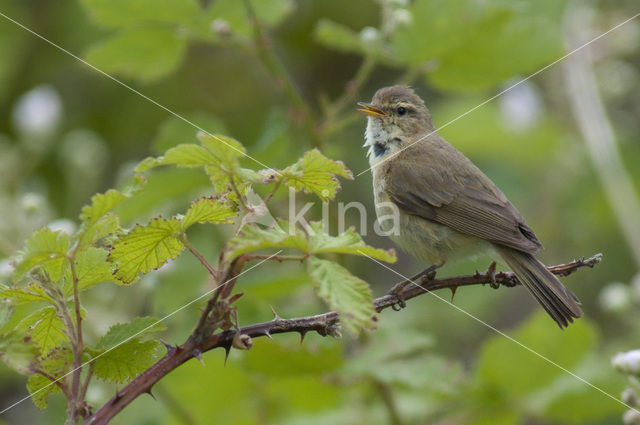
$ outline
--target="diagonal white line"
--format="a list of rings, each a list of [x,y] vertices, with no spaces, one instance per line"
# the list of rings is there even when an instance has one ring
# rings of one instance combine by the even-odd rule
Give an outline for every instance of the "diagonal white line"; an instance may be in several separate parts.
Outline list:
[[[580,381],[596,390],[627,408],[639,413],[640,411],[600,388],[562,366],[503,332],[474,315],[433,292],[428,290],[413,280],[405,276],[381,262],[371,257],[359,249],[359,253],[404,279],[445,303],[461,312],[514,343],[540,358],[556,367]]]
[[[231,281],[239,277],[255,268],[282,252],[282,249],[249,268],[243,271],[236,276],[220,284],[196,298],[180,307],[131,336],[111,347],[102,353],[82,364],[78,367],[71,370],[54,381],[53,381],[27,396],[21,399],[0,411],[0,415],[4,413],[19,404],[31,398],[36,394],[53,385],[77,370],[91,363],[100,357],[116,348],[134,338],[143,332],[162,322],[172,316],[205,297],[209,295],[216,290],[223,287]]]
[[[525,82],[549,68],[553,66],[586,47],[615,30],[621,27],[627,23],[640,16],[640,12],[636,14],[620,23],[566,54],[514,84],[510,86],[488,99],[472,108],[429,133],[419,138],[419,139],[382,160],[375,165],[363,171],[355,176],[358,177],[387,161],[415,144],[425,139],[431,135],[455,122],[485,105]]]
[[[52,41],[3,13],[0,11],[0,16],[4,18],[37,37],[92,69],[155,105],[160,108],[213,138],[217,140],[221,143],[247,157],[256,163],[266,168],[271,172],[282,174],[277,170],[273,169],[255,158],[249,155],[215,135],[210,133],[186,118],[163,105],[120,80],[95,66],[74,54]]]

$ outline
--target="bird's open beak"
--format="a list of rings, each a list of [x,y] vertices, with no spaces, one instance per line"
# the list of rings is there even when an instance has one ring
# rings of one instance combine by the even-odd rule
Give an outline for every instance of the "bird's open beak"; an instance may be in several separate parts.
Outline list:
[[[358,105],[361,107],[356,110],[370,116],[378,117],[382,117],[387,116],[387,113],[386,113],[377,107],[369,103],[362,102],[358,102]]]

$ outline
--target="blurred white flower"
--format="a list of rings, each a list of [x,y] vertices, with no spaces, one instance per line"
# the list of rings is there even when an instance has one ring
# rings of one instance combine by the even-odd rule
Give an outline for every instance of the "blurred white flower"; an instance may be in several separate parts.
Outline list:
[[[60,97],[57,91],[52,87],[48,85],[41,85],[22,95],[18,100],[13,112],[13,118],[14,124],[18,130],[30,134],[39,134],[48,133],[54,130],[59,123],[62,115],[62,106]]]
[[[624,373],[631,374],[636,374],[640,372],[640,350],[634,350],[626,352],[619,353],[614,356],[612,362],[613,367]]]
[[[636,410],[629,410],[624,413],[623,418],[623,423],[626,425],[640,425],[640,413]]]
[[[226,20],[218,18],[211,22],[211,31],[217,35],[221,37],[226,37],[230,35],[232,31],[230,24]]]
[[[10,259],[6,258],[7,259],[0,260],[0,277],[2,278],[6,278],[10,277],[13,273],[15,268],[14,267]]]
[[[540,98],[537,88],[532,84],[526,81],[505,92],[505,93],[498,98],[500,111],[502,116],[502,120],[506,127],[518,131],[523,131],[529,129],[538,121],[542,107]],[[508,88],[519,80],[512,80],[507,83]]]
[[[69,235],[71,235],[75,232],[76,228],[76,224],[72,221],[68,219],[63,218],[52,222],[47,225],[48,228],[53,231],[60,231]]]
[[[27,192],[20,198],[19,203],[22,210],[27,213],[39,212],[47,208],[47,204],[46,200],[44,196],[36,192]]]
[[[108,165],[109,151],[103,139],[95,132],[88,130],[74,130],[64,136],[58,151],[58,157],[65,167],[65,171],[70,166],[72,172],[81,171],[88,174],[99,175]]]
[[[360,40],[363,42],[367,44],[371,44],[376,42],[380,39],[380,35],[379,30],[373,27],[365,27],[360,31],[359,36]]]
[[[397,9],[392,12],[392,16],[391,18],[394,24],[400,26],[408,25],[412,23],[413,18],[410,11],[406,9]]]
[[[619,282],[615,282],[608,285],[600,292],[598,300],[600,305],[605,311],[616,312],[622,311],[628,308],[631,304],[629,289],[629,287],[623,283]]]

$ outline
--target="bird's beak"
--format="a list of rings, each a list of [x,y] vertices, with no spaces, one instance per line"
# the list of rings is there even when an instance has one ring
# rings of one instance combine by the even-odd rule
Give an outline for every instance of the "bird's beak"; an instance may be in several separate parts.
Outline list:
[[[370,116],[379,117],[383,117],[388,115],[388,114],[372,104],[363,102],[358,102],[358,105],[361,107],[356,110]]]

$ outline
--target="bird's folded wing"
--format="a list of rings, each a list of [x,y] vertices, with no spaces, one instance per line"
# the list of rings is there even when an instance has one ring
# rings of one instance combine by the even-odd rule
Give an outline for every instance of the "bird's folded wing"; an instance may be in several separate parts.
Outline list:
[[[535,252],[542,246],[534,233],[525,223],[521,215],[498,188],[476,167],[463,155],[452,147],[439,145],[434,152],[433,147],[427,152],[406,152],[404,159],[395,161],[389,167],[385,186],[390,199],[406,212],[447,226],[457,231],[530,253]],[[426,166],[420,159],[429,154],[432,160],[438,161],[437,167]]]

